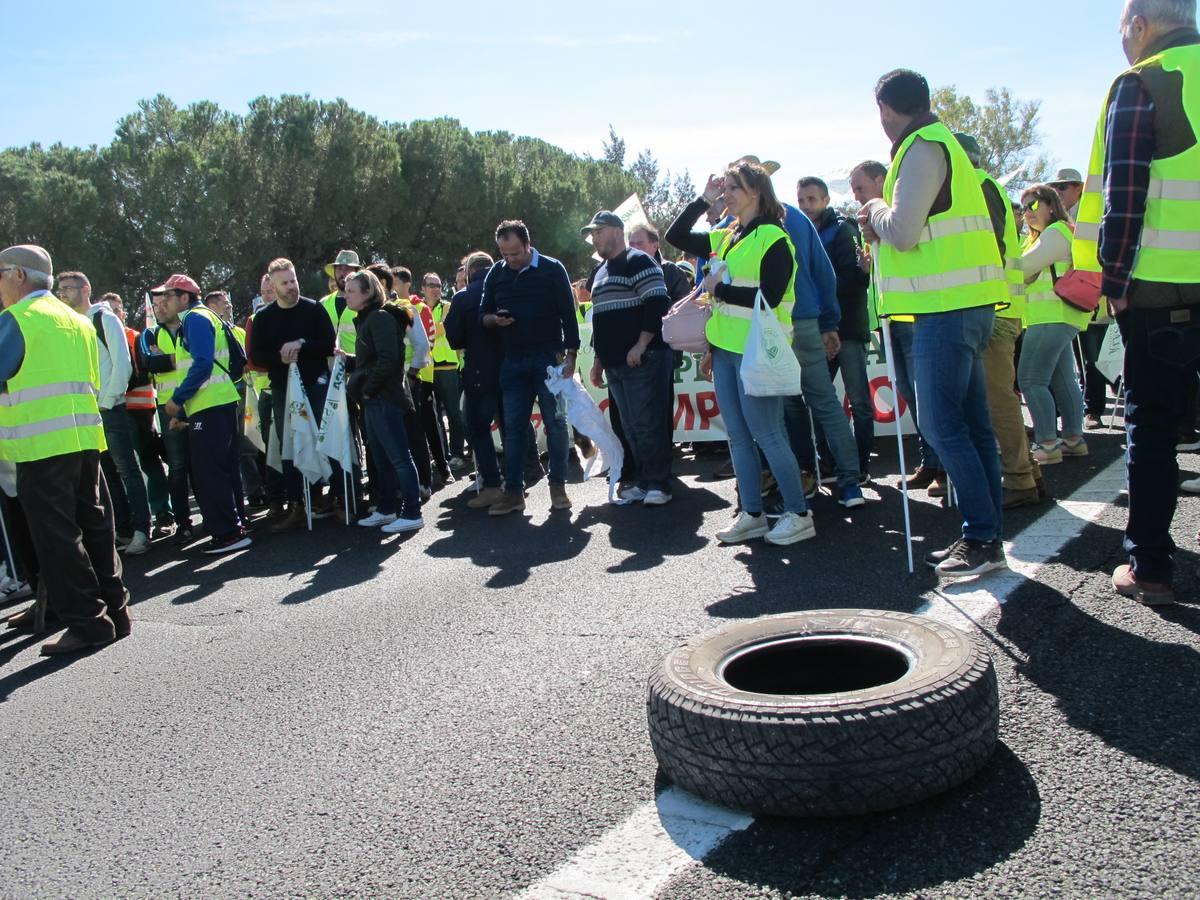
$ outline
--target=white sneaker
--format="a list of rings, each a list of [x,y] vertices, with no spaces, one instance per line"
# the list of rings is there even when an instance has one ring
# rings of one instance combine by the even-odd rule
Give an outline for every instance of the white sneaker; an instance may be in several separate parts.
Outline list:
[[[30,585],[26,583],[9,580],[7,585],[0,593],[0,597],[5,603],[17,601],[32,596],[34,592]]]
[[[1186,480],[1181,483],[1180,487],[1184,492],[1196,494],[1200,494],[1200,478],[1196,478],[1194,479]]]
[[[730,544],[745,542],[757,538],[766,536],[769,531],[769,524],[765,515],[753,516],[743,511],[733,525],[722,531],[718,532],[716,536],[721,543]]]
[[[141,531],[135,531],[131,540],[125,547],[123,551],[126,555],[141,555],[147,552],[149,545],[149,540],[147,534]]]
[[[420,530],[423,526],[423,519],[419,517],[414,519],[408,519],[398,518],[394,521],[382,527],[382,531],[389,534],[393,534]]]
[[[632,486],[619,492],[619,497],[624,500],[632,502],[644,501],[647,496],[647,492],[636,486]]]
[[[398,518],[395,514],[384,514],[374,511],[371,515],[358,521],[357,524],[362,527],[373,528],[391,524]]]
[[[672,499],[672,495],[663,491],[652,489],[646,493],[642,503],[646,506],[660,506],[669,503]]]
[[[774,545],[790,545],[816,536],[814,518],[811,511],[802,516],[794,513],[785,513],[765,537],[765,541]]]

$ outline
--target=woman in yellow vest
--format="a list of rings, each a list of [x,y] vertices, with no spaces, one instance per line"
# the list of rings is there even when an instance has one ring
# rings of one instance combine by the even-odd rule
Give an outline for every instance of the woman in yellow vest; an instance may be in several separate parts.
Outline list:
[[[1081,330],[1087,328],[1092,314],[1074,308],[1060,299],[1054,291],[1054,282],[1070,268],[1072,235],[1068,217],[1057,192],[1048,185],[1038,184],[1026,189],[1022,196],[1023,217],[1029,230],[1021,263],[1027,282],[1025,321],[1026,327],[1018,367],[1018,381],[1033,420],[1035,442],[1034,458],[1040,465],[1059,464],[1064,457],[1079,457],[1088,455],[1088,448],[1083,436],[1083,399],[1074,359],[1074,342]],[[1063,440],[1058,439],[1058,413],[1063,419]]]
[[[790,333],[794,289],[795,249],[781,225],[785,210],[777,198],[766,168],[741,160],[728,168],[724,177],[711,176],[702,195],[681,213],[666,234],[667,241],[681,250],[705,259],[714,253],[726,265],[714,268],[704,279],[704,291],[712,298],[713,312],[706,330],[711,349],[702,362],[702,371],[711,371],[722,417],[728,436],[743,511],[734,524],[716,535],[722,543],[740,543],[760,537],[773,544],[790,544],[815,536],[813,517],[807,508],[798,463],[787,439],[783,417],[784,397],[747,397],[741,381],[740,368],[758,292]],[[763,513],[760,448],[779,486],[786,510],[772,529]],[[734,218],[728,227],[706,232],[693,231],[694,224],[720,200]]]

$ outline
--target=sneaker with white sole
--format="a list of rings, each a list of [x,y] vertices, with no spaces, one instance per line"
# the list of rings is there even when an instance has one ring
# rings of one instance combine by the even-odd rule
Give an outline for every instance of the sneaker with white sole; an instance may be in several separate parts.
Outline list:
[[[765,542],[779,546],[788,545],[815,537],[815,526],[814,517],[810,511],[802,515],[794,513],[784,513],[765,537]]]
[[[643,506],[658,506],[665,505],[672,500],[672,495],[666,492],[657,489],[653,489],[646,492],[643,502]]]
[[[770,531],[770,527],[766,517],[762,514],[755,516],[742,512],[732,526],[717,533],[716,537],[721,543],[730,544],[740,543],[761,537],[765,537]]]
[[[357,524],[362,527],[371,528],[379,527],[390,524],[398,519],[395,514],[385,514],[375,511],[368,516],[358,521]]]
[[[125,547],[123,551],[126,556],[145,554],[149,548],[149,539],[147,534],[142,531],[135,531],[133,537]]]
[[[24,582],[19,582],[9,579],[6,584],[0,592],[0,601],[5,603],[18,601],[32,596],[34,592],[30,585]]]
[[[423,518],[418,517],[413,519],[398,518],[389,524],[383,526],[382,531],[389,534],[393,534],[409,532],[420,530],[423,526]]]
[[[202,552],[207,555],[220,555],[237,551],[250,547],[253,543],[250,537],[239,532],[235,532],[224,539],[212,538]]]
[[[620,499],[632,502],[637,502],[644,501],[647,496],[647,492],[641,488],[636,486],[631,486],[620,491],[619,494]]]
[[[838,504],[844,508],[850,509],[864,506],[866,502],[860,487],[856,483],[840,487],[839,494]]]
[[[953,544],[934,567],[937,574],[951,578],[969,577],[983,574],[990,571],[1007,568],[1007,561],[1002,543],[998,540],[988,541],[981,541],[970,539],[960,539]],[[931,554],[927,561],[931,561],[935,554]]]
[[[1200,494],[1200,478],[1196,478],[1194,479],[1186,480],[1181,483],[1180,488],[1185,492],[1195,494]]]

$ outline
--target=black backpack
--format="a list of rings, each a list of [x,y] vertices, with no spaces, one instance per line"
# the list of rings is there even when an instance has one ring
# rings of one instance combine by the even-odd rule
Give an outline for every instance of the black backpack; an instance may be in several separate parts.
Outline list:
[[[244,349],[234,333],[230,324],[218,318],[229,349],[229,367],[227,368],[214,359],[214,364],[228,375],[235,384],[241,382],[248,360]],[[180,342],[183,347],[190,354],[190,348],[188,348],[182,327],[180,331]]]

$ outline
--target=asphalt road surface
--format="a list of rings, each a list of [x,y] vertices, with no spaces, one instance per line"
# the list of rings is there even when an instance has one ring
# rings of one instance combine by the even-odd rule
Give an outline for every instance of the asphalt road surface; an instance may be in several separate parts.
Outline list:
[[[894,473],[866,491],[871,504],[847,516],[827,495],[816,502],[818,538],[789,548],[715,546],[713,535],[730,518],[733,484],[706,479],[715,462],[687,459],[674,504],[658,509],[607,506],[602,482],[571,485],[572,514],[550,514],[546,483],[533,487],[527,517],[496,520],[465,508],[465,483],[434,495],[423,531],[406,539],[322,521],[312,534],[271,535],[259,528],[252,550],[218,560],[161,546],[126,567],[136,618],[132,637],[73,662],[41,660],[30,635],[0,635],[0,732],[3,736],[0,894],[7,896],[257,896],[501,897],[523,891],[616,827],[663,790],[644,725],[646,681],[653,666],[683,638],[734,619],[816,608],[867,607],[914,612],[934,595],[932,574],[905,574],[899,496]],[[977,624],[991,646],[1002,689],[1001,744],[984,772],[949,794],[894,813],[834,821],[760,819],[657,887],[658,896],[676,898],[811,896],[1196,896],[1200,891],[1200,622],[1197,548],[1200,498],[1184,498],[1175,522],[1182,605],[1155,612],[1113,595],[1107,577],[1119,562],[1124,508],[1116,504]],[[1120,456],[1120,433],[1092,435],[1092,456],[1046,470],[1052,493],[1065,498]],[[918,555],[954,539],[958,518],[914,494]],[[1009,535],[1036,521],[1044,506],[1008,516]],[[895,473],[897,463],[884,451],[874,470]],[[1183,456],[1182,464],[1195,473],[1200,456]]]

